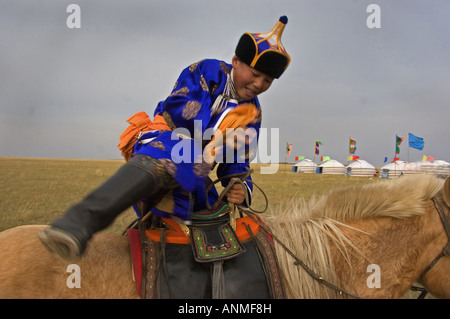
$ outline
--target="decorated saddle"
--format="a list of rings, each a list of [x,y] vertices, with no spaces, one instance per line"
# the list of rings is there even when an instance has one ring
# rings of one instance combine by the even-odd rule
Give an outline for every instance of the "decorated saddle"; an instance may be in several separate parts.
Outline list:
[[[215,299],[224,298],[238,299],[243,298],[284,298],[284,292],[273,243],[271,238],[253,217],[233,217],[236,213],[225,203],[221,203],[217,208],[194,213],[191,225],[180,224],[171,219],[160,218],[153,215],[138,224],[138,228],[128,229],[127,232],[130,242],[134,273],[137,289],[141,298],[181,298],[200,299],[211,298]]]

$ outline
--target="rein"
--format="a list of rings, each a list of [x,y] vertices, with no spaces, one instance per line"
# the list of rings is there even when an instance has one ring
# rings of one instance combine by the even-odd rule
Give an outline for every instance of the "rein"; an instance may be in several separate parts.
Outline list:
[[[291,250],[263,223],[259,219],[256,214],[264,213],[268,207],[268,198],[262,189],[252,181],[247,179],[254,170],[250,170],[247,172],[227,175],[220,178],[211,183],[208,186],[206,190],[206,196],[213,186],[217,183],[225,179],[230,179],[231,179],[227,187],[222,191],[213,207],[217,207],[218,203],[221,201],[228,191],[235,183],[240,183],[243,187],[247,185],[243,181],[250,182],[260,190],[264,197],[266,203],[265,208],[261,211],[257,211],[250,207],[246,207],[241,205],[236,205],[240,212],[243,212],[262,228],[267,233],[295,260],[294,264],[297,266],[301,266],[312,278],[324,285],[336,291],[341,295],[344,294],[357,299],[361,299],[363,298],[343,289],[342,288],[331,283],[315,272],[309,267]],[[247,191],[245,193],[245,201],[249,203]],[[207,199],[207,207],[211,209],[211,207]]]
[[[251,211],[251,209],[244,207],[238,206],[240,209],[242,211],[261,227],[276,241],[277,241],[280,246],[295,260],[294,264],[301,267],[314,279],[324,285],[334,290],[338,291],[339,294],[345,294],[354,298],[358,299],[362,299],[362,297],[358,296],[343,289],[333,284],[325,279],[321,276],[316,273],[310,268],[298,257],[294,253],[276,236],[262,223],[255,216]]]
[[[250,182],[260,190],[264,197],[266,203],[265,208],[261,211],[257,211],[252,208],[252,212],[257,213],[263,213],[267,210],[268,206],[268,199],[266,195],[262,189],[256,184],[250,180],[246,179],[252,174],[254,170],[250,169],[249,171],[241,173],[230,174],[217,179],[214,181],[209,183],[205,192],[207,201],[206,200],[206,205],[208,209],[217,208],[217,207],[225,196],[228,191],[232,188],[235,183],[239,183],[244,189],[248,188],[245,182]],[[220,194],[213,206],[210,205],[207,195],[214,185],[226,179],[230,179],[230,182],[228,184]],[[244,192],[245,194],[245,202],[249,204],[250,203],[249,199],[248,192]]]
[[[425,268],[419,277],[419,281],[423,279],[423,278],[435,265],[441,258],[446,256],[450,256],[450,223],[448,218],[447,218],[442,205],[443,195],[442,191],[441,191],[433,197],[432,200],[440,217],[442,223],[448,239],[447,243],[440,254],[431,262],[429,266]]]

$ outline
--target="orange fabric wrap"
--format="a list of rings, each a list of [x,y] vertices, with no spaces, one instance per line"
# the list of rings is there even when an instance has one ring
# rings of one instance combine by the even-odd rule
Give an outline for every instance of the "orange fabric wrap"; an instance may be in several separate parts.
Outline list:
[[[244,128],[249,124],[255,122],[258,114],[258,111],[255,105],[250,103],[247,103],[239,105],[227,114],[219,126],[219,130],[223,131],[221,133],[226,133],[226,128],[231,128],[235,129],[239,127]]]
[[[189,236],[188,236],[174,220],[167,218],[161,218],[171,229],[166,230],[166,242],[174,244],[189,244],[190,240]],[[250,239],[251,235],[245,226],[249,226],[253,234],[257,234],[260,230],[260,226],[249,217],[247,216],[236,220],[236,227],[235,231],[237,236],[240,241],[244,241]],[[145,231],[147,238],[153,241],[160,242],[162,229],[152,229]]]
[[[248,124],[253,123],[257,120],[258,114],[259,112],[255,105],[250,103],[245,103],[238,106],[228,113],[219,125],[218,130],[212,138],[210,143],[208,143],[211,147],[206,149],[210,150],[211,157],[216,154],[216,150],[214,146],[218,146],[215,140],[216,137],[222,136],[223,142],[225,142],[226,134],[226,129],[229,128],[236,129],[240,127],[244,129]]]
[[[236,220],[236,234],[238,237],[240,241],[244,241],[250,238],[251,236],[246,227],[247,224],[251,229],[252,233],[256,235],[259,232],[260,226],[249,217],[245,216]]]
[[[181,228],[177,223],[177,222],[169,218],[161,218],[163,222],[169,226],[173,230],[166,230],[166,242],[176,244],[188,244],[190,240],[188,236]],[[160,229],[151,229],[145,231],[147,238],[153,241],[159,242],[161,238],[161,234],[162,230]]]
[[[147,131],[156,130],[170,130],[164,119],[162,115],[155,115],[153,123],[150,119],[148,115],[144,112],[138,112],[126,120],[130,125],[120,136],[120,141],[118,147],[121,151],[122,156],[123,156],[127,162],[133,152],[134,146],[138,139],[139,133]]]

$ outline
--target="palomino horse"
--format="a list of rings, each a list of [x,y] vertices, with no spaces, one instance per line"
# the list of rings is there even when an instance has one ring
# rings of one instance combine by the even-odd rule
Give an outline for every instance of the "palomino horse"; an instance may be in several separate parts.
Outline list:
[[[363,298],[400,298],[415,282],[419,282],[436,297],[450,298],[450,260],[448,256],[433,261],[446,250],[449,239],[443,225],[448,224],[450,201],[450,177],[444,182],[432,176],[421,175],[377,182],[369,185],[332,191],[326,196],[306,202],[298,199],[263,220],[269,226],[276,239],[282,242],[282,246],[275,240],[278,259],[288,298],[344,298],[349,296],[338,291],[344,290]],[[95,236],[90,245],[85,256],[75,265],[50,255],[39,242],[37,234],[46,226],[30,226],[17,227],[0,233],[0,298],[138,298],[132,272],[128,240],[125,236],[102,233]],[[309,267],[320,279],[316,280],[299,264],[299,260]],[[330,289],[324,282],[339,286],[338,290]],[[438,206],[442,208],[445,224],[438,213]]]

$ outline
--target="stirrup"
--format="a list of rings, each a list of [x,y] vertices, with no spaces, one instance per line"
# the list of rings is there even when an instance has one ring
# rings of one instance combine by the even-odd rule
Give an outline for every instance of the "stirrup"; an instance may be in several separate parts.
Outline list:
[[[72,235],[62,230],[52,227],[50,227],[39,233],[39,238],[46,249],[54,255],[60,257],[65,260],[73,262],[74,261],[78,261],[81,257],[84,250],[80,242]]]

